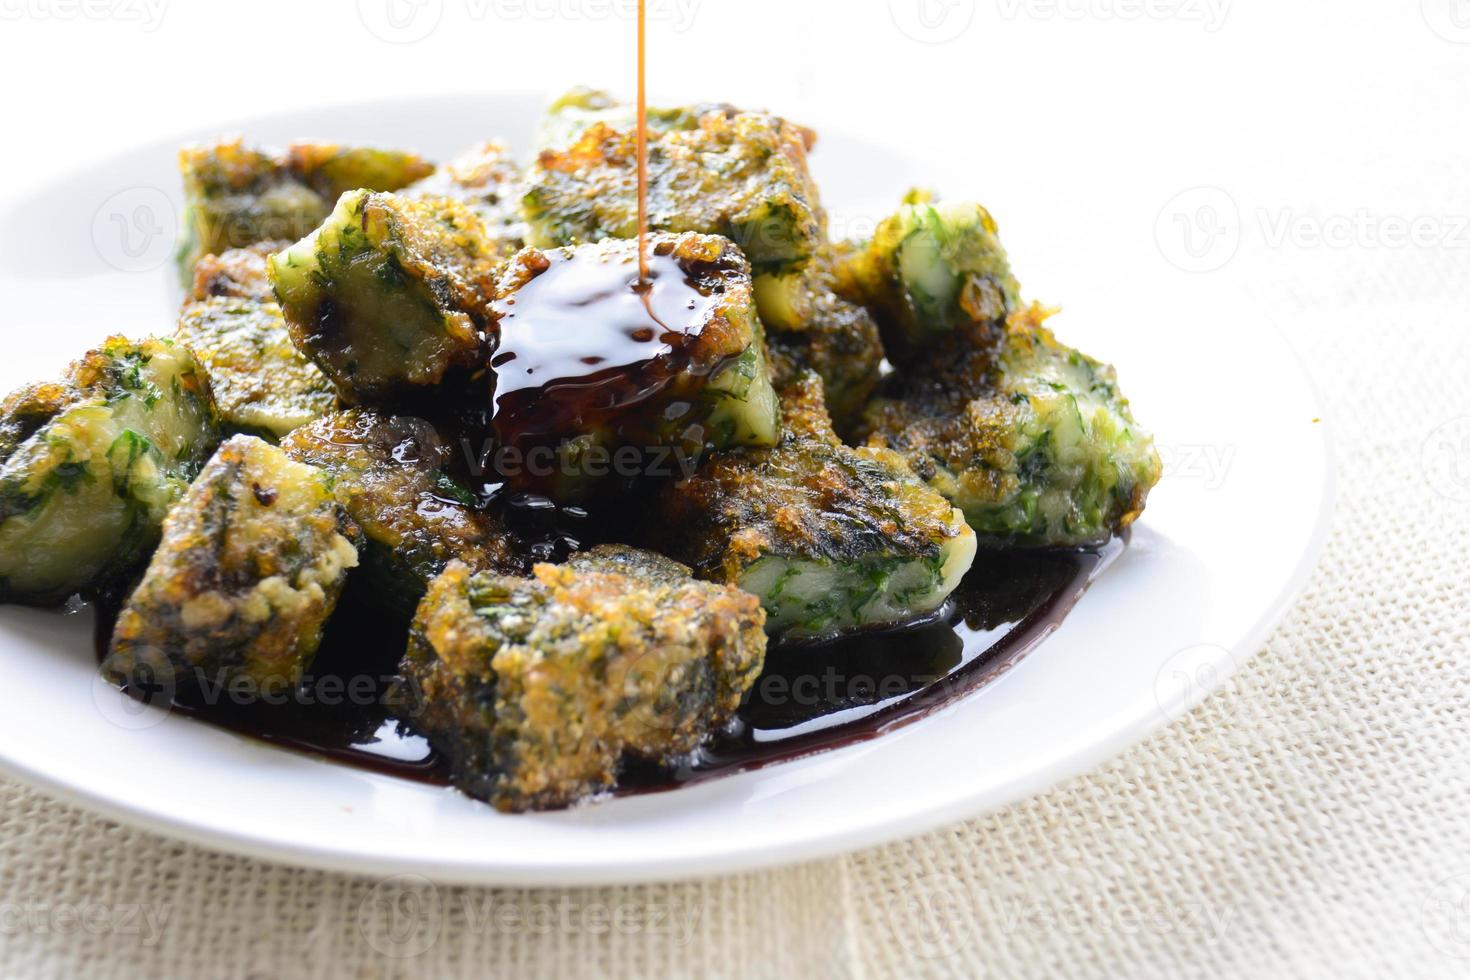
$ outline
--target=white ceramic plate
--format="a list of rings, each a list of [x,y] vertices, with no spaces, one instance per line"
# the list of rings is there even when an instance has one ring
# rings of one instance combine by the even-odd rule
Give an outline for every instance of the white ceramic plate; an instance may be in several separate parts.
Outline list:
[[[1061,337],[1115,363],[1141,421],[1156,432],[1169,468],[1128,548],[1051,637],[998,681],[931,717],[873,741],[685,788],[555,813],[507,816],[454,793],[277,749],[179,717],[137,712],[95,677],[92,642],[85,619],[11,607],[0,610],[0,649],[9,696],[0,718],[0,761],[10,774],[112,817],[209,846],[296,863],[367,873],[417,872],[444,881],[533,884],[617,882],[700,875],[813,858],[920,832],[1025,797],[1097,764],[1184,711],[1257,649],[1304,582],[1324,543],[1330,509],[1330,452],[1312,391],[1296,359],[1261,315],[1167,264],[1154,243],[1154,216],[1091,211],[1027,181],[1023,161],[889,147],[826,132],[813,160],[837,230],[848,231],[881,214],[911,182],[982,200],[995,212],[1027,293],[1067,306],[1055,325]],[[356,106],[206,127],[176,140],[90,163],[66,178],[44,175],[0,211],[0,273],[10,337],[0,371],[3,387],[51,374],[88,345],[113,331],[137,336],[171,331],[179,293],[170,266],[179,201],[173,159],[179,142],[237,130],[260,142],[315,137],[404,146],[441,158],[487,134],[525,143],[544,100],[538,95],[500,95]]]

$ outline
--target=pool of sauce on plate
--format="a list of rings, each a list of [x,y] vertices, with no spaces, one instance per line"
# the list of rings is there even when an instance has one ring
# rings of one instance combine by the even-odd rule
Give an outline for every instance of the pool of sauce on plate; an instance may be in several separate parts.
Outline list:
[[[867,631],[821,642],[772,644],[762,672],[729,727],[675,766],[632,764],[622,773],[616,794],[628,794],[670,789],[874,739],[956,701],[1003,675],[1059,625],[1090,583],[1124,548],[1119,540],[1099,550],[981,555],[953,598],[936,617],[897,628]],[[233,697],[226,685],[177,695],[174,710],[209,724],[256,739],[380,773],[442,786],[450,783],[446,766],[423,737],[393,719],[390,686],[406,640],[406,626],[388,619],[368,597],[353,595],[349,589],[306,679],[294,693],[274,704]],[[95,607],[98,658],[105,657],[116,607],[99,601]]]

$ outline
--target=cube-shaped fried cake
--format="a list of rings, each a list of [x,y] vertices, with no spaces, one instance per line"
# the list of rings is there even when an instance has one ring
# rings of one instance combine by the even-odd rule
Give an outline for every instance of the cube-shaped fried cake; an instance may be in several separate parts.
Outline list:
[[[358,409],[328,415],[289,434],[281,446],[292,459],[322,468],[331,475],[334,496],[364,533],[363,574],[382,600],[406,615],[412,612],[431,580],[455,559],[475,569],[512,570],[521,567],[511,548],[510,534],[496,518],[475,509],[472,495],[444,471],[458,448],[446,442],[432,425],[421,419]]]
[[[784,272],[801,266],[817,251],[825,236],[825,215],[807,165],[809,131],[764,113],[733,113],[716,110],[701,115],[693,128],[675,127],[651,131],[649,145],[649,222],[651,230],[722,235],[740,246],[757,272]],[[594,242],[607,238],[632,238],[638,229],[636,139],[635,127],[595,122],[567,147],[544,149],[529,172],[523,210],[530,228],[529,243],[540,248]]]
[[[759,319],[754,310],[748,265],[730,241],[715,236],[662,234],[649,237],[650,286],[640,288],[637,243],[623,240],[544,251],[526,248],[510,264],[500,282],[496,347],[490,361],[493,377],[493,425],[504,452],[500,459],[505,479],[568,499],[586,495],[613,454],[623,450],[651,458],[671,447],[694,459],[707,448],[770,444],[776,439],[777,418]]]
[[[963,510],[984,547],[1045,547],[1097,545],[1135,520],[1162,471],[1152,437],[1136,423],[1112,368],[1060,343],[1043,324],[1047,311],[1033,306],[1010,317],[999,352],[977,351],[942,370],[931,369],[911,377],[896,396],[879,399],[868,408],[863,425],[869,445],[898,451],[929,484]]]
[[[1019,288],[1012,274],[992,216],[978,204],[963,202],[935,204],[918,195],[880,223],[870,241],[843,245],[843,259],[838,266],[839,277],[847,292],[866,303],[878,319],[889,355],[901,363],[948,358],[954,349],[987,344],[995,339],[1007,315],[1020,307]]]
[[[688,562],[702,578],[737,586],[761,598],[771,634],[792,637],[828,636],[859,627],[892,624],[916,618],[939,608],[967,571],[976,551],[975,537],[956,508],[922,483],[895,452],[845,447],[833,434],[823,404],[820,378],[810,373],[782,392],[784,435],[777,447],[739,450],[715,455],[689,477],[670,483],[662,494],[660,515],[669,553]]]
[[[270,288],[265,265],[267,253],[258,246],[204,257],[196,266],[195,286],[181,313],[174,339],[194,352],[207,373],[225,428],[277,440],[292,430],[336,409],[336,390],[319,369],[293,345],[281,311]]]
[[[732,718],[742,696],[761,670],[766,644],[757,600],[736,590],[694,581],[685,567],[657,555],[606,545],[561,566],[537,565],[530,579],[472,572],[456,563],[435,580],[419,609],[401,669],[408,719],[450,762],[457,787],[506,811],[562,807],[611,787],[625,756],[666,763],[690,751]]]
[[[241,435],[224,442],[164,522],[162,540],[142,579],[121,610],[111,642],[107,671],[125,682],[146,671],[152,681],[167,675],[176,688],[249,680],[259,693],[274,693],[293,687],[312,660],[350,569],[357,565],[356,530],[333,498],[330,476],[320,469],[291,461],[281,450],[257,438]]]
[[[115,336],[71,365],[61,382],[25,387],[0,402],[0,599],[47,604],[105,584],[147,554],[158,537],[160,524],[218,442],[219,422],[205,372],[189,349],[172,341],[152,339],[137,343]]]
[[[247,146],[239,138],[182,149],[179,159],[184,186],[185,206],[183,238],[179,256],[180,268],[187,281],[198,258],[271,240],[294,241],[309,233],[328,215],[340,194],[357,188],[393,191],[425,177],[435,168],[417,155],[388,150],[323,143],[295,143],[281,151]]]
[[[494,275],[500,264],[499,247],[476,214],[466,206],[445,198],[417,199],[400,195],[354,191],[342,195],[332,213],[315,232],[267,260],[270,276],[296,346],[311,357],[336,386],[344,401],[357,404],[420,392],[479,367],[484,352],[488,305],[494,293]]]

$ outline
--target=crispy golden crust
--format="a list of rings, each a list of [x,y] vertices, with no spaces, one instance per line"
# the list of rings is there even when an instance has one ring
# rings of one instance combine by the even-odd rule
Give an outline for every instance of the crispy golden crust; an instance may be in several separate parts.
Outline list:
[[[194,352],[209,375],[211,387],[225,425],[230,429],[279,439],[291,431],[336,409],[336,390],[318,368],[294,347],[279,308],[275,303],[229,297],[216,297],[185,304],[174,338]]]
[[[255,244],[245,248],[231,249],[219,255],[210,254],[202,257],[194,266],[194,277],[187,299],[200,302],[213,297],[228,297],[274,303],[275,297],[267,275],[266,262],[268,256],[289,246],[290,242],[282,240],[273,240]]]
[[[179,253],[180,270],[187,281],[198,258],[271,240],[293,241],[309,233],[328,215],[340,194],[359,187],[390,192],[427,176],[434,168],[415,154],[326,143],[297,143],[280,151],[249,147],[236,137],[212,144],[185,147],[178,156],[185,194],[185,238]]]
[[[957,583],[973,551],[973,537],[951,505],[916,479],[896,453],[844,447],[833,433],[823,405],[820,379],[810,372],[783,393],[784,440],[775,448],[738,450],[713,456],[692,476],[669,484],[661,498],[661,516],[669,552],[689,562],[704,579],[738,585],[760,596],[774,630],[812,635],[904,618],[936,608]]]
[[[1098,544],[1136,519],[1162,471],[1152,438],[1136,424],[1112,368],[1061,344],[1043,324],[1050,311],[1034,305],[1009,317],[1002,344],[995,351],[976,351],[909,378],[896,396],[878,399],[868,408],[861,431],[870,446],[897,450],[926,481],[962,509],[984,545],[991,547],[1048,547]]]
[[[605,91],[579,86],[562,95],[550,105],[537,134],[537,150],[560,149],[573,144],[595,124],[604,124],[616,130],[630,130],[636,125],[636,106],[616,99]],[[732,118],[743,111],[728,103],[697,103],[689,105],[670,107],[647,107],[647,122],[650,133],[698,129],[702,117],[712,111]],[[802,127],[801,132],[808,152],[815,145],[815,133]]]
[[[892,458],[844,447],[833,433],[822,404],[820,381],[810,374],[782,395],[784,438],[775,448],[735,451],[714,456],[696,475],[673,484],[664,495],[665,525],[676,528],[685,545],[675,553],[687,557],[698,572],[717,581],[734,582],[749,564],[765,554],[813,556],[840,562],[860,557],[876,546],[896,554],[937,555],[940,543],[954,535],[950,524],[951,508],[915,482],[903,463],[891,467]],[[913,510],[903,509],[909,498],[923,505]]]
[[[268,259],[269,272],[296,346],[310,356],[334,383],[345,402],[360,403],[418,391],[480,366],[486,340],[484,333],[500,260],[498,247],[475,214],[462,204],[444,198],[422,199],[362,191],[345,194],[322,226],[302,241]]]
[[[779,394],[783,443],[789,444],[807,441],[812,441],[835,447],[843,445],[835,433],[827,402],[824,382],[816,372],[808,370],[797,374],[781,388]]]
[[[164,523],[162,540],[141,582],[122,609],[115,627],[107,669],[125,680],[145,669],[171,669],[174,684],[226,683],[238,677],[248,678],[260,691],[285,689],[296,682],[314,654],[350,569],[357,565],[356,530],[333,499],[327,473],[289,460],[279,449],[251,436],[235,436],[220,447]]]
[[[652,230],[720,234],[739,244],[758,271],[781,271],[799,266],[816,252],[825,234],[825,215],[806,164],[807,140],[804,130],[769,114],[710,111],[699,117],[697,128],[654,132],[649,145],[649,215]],[[637,233],[636,133],[599,122],[589,127],[575,143],[563,149],[544,149],[529,174],[523,206],[530,228],[530,243],[544,247],[634,237]]]
[[[405,188],[402,193],[406,196],[420,198],[448,198],[462,203],[477,214],[501,255],[507,258],[525,245],[526,227],[520,213],[521,169],[514,161],[504,144],[494,141],[486,141],[475,146],[442,166],[433,174]]]
[[[4,462],[18,447],[79,397],[77,392],[68,382],[44,382],[24,386],[8,394],[0,404],[0,463]]]
[[[61,382],[22,389],[5,400],[0,421],[4,452],[0,467],[0,599],[49,604],[72,593],[104,585],[142,556],[156,539],[161,521],[217,442],[219,421],[204,372],[189,350],[168,340],[150,339],[137,344],[115,336],[72,364]]]
[[[196,265],[193,289],[182,310],[174,339],[193,350],[209,375],[213,393],[226,428],[275,439],[337,408],[336,390],[320,370],[295,348],[267,277],[267,258],[286,243],[270,242],[203,257]]]
[[[421,419],[387,416],[368,410],[351,410],[324,417],[291,433],[281,445],[290,458],[323,468],[332,476],[334,496],[366,534],[365,569],[380,589],[383,599],[410,612],[430,582],[453,560],[477,570],[513,571],[523,567],[512,551],[509,532],[493,516],[475,511],[471,496],[442,471],[456,448],[445,444],[431,425]]]
[[[563,566],[537,565],[530,580],[476,573],[454,563],[434,582],[419,609],[402,669],[417,709],[410,719],[452,763],[456,785],[502,810],[517,811],[564,806],[612,786],[624,755],[666,762],[695,748],[709,734],[732,719],[741,696],[760,672],[764,654],[763,616],[754,598],[734,590],[696,582],[676,562],[618,547],[604,547]]]

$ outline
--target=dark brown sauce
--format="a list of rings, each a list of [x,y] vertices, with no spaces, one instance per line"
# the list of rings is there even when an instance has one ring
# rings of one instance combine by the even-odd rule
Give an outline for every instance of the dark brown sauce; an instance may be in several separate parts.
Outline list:
[[[572,257],[556,251],[545,253],[550,265],[510,296],[495,303],[499,323],[497,344],[490,363],[494,371],[493,422],[503,442],[513,445],[528,436],[565,434],[572,418],[601,416],[631,408],[662,390],[682,366],[678,353],[701,332],[720,299],[695,285],[671,255],[649,255],[647,278],[641,282],[636,257],[630,250],[583,251]]]
[[[950,602],[935,618],[898,628],[870,631],[818,643],[772,645],[763,671],[730,727],[677,766],[629,765],[620,779],[618,794],[640,793],[668,789],[866,741],[913,722],[1000,677],[1056,628],[1090,583],[1124,547],[1117,541],[1100,550],[981,555]],[[407,636],[404,626],[385,617],[367,597],[348,595],[332,622],[309,676],[296,691],[269,704],[212,682],[175,699],[176,709],[204,722],[260,740],[384,774],[440,785],[449,783],[448,771],[425,739],[393,719],[389,688]],[[97,605],[98,657],[106,654],[115,609]]]

